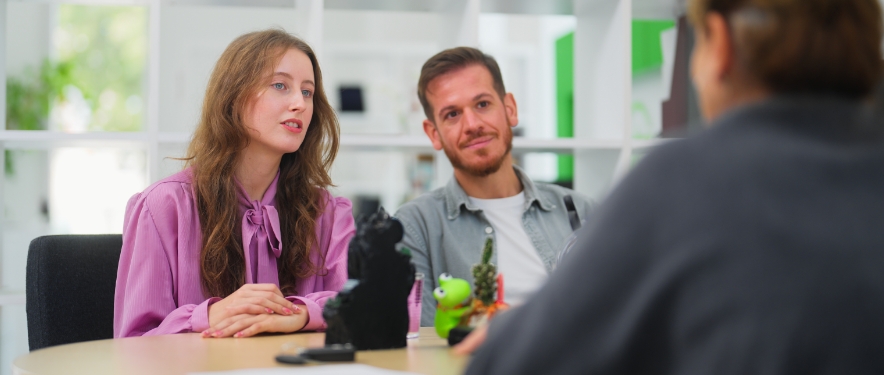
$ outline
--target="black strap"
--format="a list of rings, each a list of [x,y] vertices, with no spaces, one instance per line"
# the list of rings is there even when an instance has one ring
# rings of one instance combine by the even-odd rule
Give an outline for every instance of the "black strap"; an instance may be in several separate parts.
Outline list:
[[[571,228],[572,228],[572,231],[575,231],[581,227],[581,225],[572,197],[569,195],[565,195],[563,198],[565,206],[567,210]]]

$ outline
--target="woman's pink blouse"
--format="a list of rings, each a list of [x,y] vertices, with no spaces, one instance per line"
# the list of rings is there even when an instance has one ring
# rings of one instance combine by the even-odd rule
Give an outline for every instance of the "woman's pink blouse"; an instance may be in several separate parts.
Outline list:
[[[202,292],[200,274],[201,227],[192,190],[189,169],[161,180],[134,196],[128,201],[123,232],[123,244],[116,283],[114,321],[114,338],[202,331],[208,329],[208,306],[221,299]],[[320,253],[325,255],[325,272],[297,280],[296,295],[285,297],[292,302],[306,307],[310,318],[303,330],[323,330],[326,326],[321,312],[326,301],[336,295],[347,279],[347,252],[349,241],[355,231],[351,202],[345,198],[334,197],[324,191],[325,210],[317,221],[316,234],[311,260],[320,265]],[[246,257],[246,280],[250,283],[271,283],[279,285],[277,265],[282,239],[275,203],[277,180],[273,180],[261,201],[249,201],[240,187],[239,208],[241,229]]]

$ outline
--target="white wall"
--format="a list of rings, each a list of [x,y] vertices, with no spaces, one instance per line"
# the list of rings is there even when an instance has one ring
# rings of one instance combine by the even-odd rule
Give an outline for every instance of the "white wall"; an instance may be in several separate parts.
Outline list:
[[[159,131],[191,133],[197,121],[208,78],[215,63],[225,47],[237,37],[245,33],[275,27],[282,27],[290,32],[295,29],[294,20],[296,16],[296,9],[247,7],[170,5],[161,7],[160,22],[160,96]]]
[[[365,113],[339,113],[342,132],[350,134],[405,134],[423,136],[422,122],[425,117],[417,97],[417,83],[423,62],[441,49],[440,35],[442,16],[434,13],[326,10],[324,22],[324,57],[322,64],[326,90],[333,105],[339,109],[338,88],[342,85],[357,85],[363,88]],[[357,152],[345,150],[339,154],[332,171],[332,178],[337,187],[336,192],[351,199],[360,196],[376,196],[388,211],[395,212],[412,191],[409,174],[417,158],[413,153],[396,151],[374,152]]]
[[[601,2],[593,0],[576,0],[574,12],[577,17],[577,29],[575,33],[574,111],[575,138],[599,140],[626,140],[625,134],[631,134],[629,119],[631,112],[631,0],[622,0]],[[603,199],[615,181],[615,172],[619,163],[629,159],[623,156],[632,150],[624,149],[613,150],[597,149],[577,152],[575,156],[574,188],[597,200]]]

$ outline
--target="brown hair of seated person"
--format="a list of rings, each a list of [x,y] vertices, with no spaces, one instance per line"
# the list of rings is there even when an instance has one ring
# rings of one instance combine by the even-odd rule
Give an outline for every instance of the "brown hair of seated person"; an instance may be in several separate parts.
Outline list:
[[[427,92],[430,82],[442,75],[473,65],[480,65],[485,67],[491,75],[494,89],[502,100],[505,96],[506,92],[499,66],[494,58],[475,48],[469,47],[456,47],[441,51],[426,61],[422,67],[418,84],[418,98],[424,110],[427,119],[435,123],[434,109],[427,99]]]
[[[691,0],[688,8],[688,18],[701,34],[707,31],[706,17],[711,13],[717,13],[724,17],[730,29],[736,61],[740,69],[772,93],[828,93],[856,98],[867,96],[877,83],[881,75],[882,63],[881,47],[882,23],[881,9],[877,0]]]
[[[309,254],[315,240],[316,220],[324,208],[324,202],[320,202],[321,190],[331,185],[329,170],[338,150],[339,126],[336,116],[324,93],[321,73],[315,53],[305,42],[281,30],[272,29],[243,35],[234,40],[221,55],[209,79],[198,125],[184,159],[192,169],[194,194],[198,209],[203,243],[200,255],[200,268],[202,287],[211,296],[226,297],[245,283],[245,260],[239,232],[237,190],[234,174],[239,162],[239,154],[249,143],[249,131],[244,124],[246,109],[255,99],[260,89],[268,83],[275,67],[288,50],[295,49],[305,53],[312,63],[315,82],[313,114],[303,142],[297,152],[285,154],[280,163],[275,206],[279,214],[282,235],[281,254],[278,263],[280,290],[286,294],[294,293],[296,279],[323,272],[324,260],[320,257],[321,264],[312,264]]]

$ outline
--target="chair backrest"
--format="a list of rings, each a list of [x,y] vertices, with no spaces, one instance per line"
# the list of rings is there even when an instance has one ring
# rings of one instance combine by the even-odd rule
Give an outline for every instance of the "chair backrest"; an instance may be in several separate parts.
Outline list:
[[[50,346],[93,340],[113,338],[113,319],[115,284],[122,243],[122,235],[58,235],[38,237],[30,243],[26,271],[26,309],[30,351]]]

